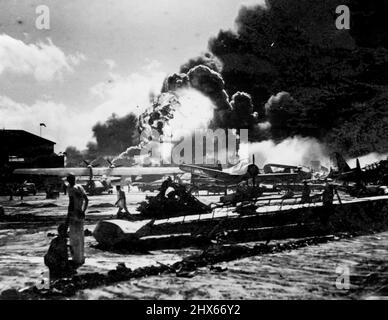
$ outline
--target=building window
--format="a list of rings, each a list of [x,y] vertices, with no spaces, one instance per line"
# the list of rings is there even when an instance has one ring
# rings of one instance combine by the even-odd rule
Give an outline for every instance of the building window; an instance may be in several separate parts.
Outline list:
[[[14,156],[9,156],[9,162],[15,162],[20,163],[25,162],[25,159],[20,157]]]

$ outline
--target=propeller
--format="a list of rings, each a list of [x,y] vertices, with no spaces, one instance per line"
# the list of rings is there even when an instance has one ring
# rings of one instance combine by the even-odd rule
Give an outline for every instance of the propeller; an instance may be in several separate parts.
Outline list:
[[[107,163],[108,162],[110,166],[110,168],[116,168],[125,166],[123,164],[119,164],[113,163],[110,159],[106,159]]]
[[[117,165],[113,164],[111,160],[107,159],[105,160],[109,163],[109,167],[111,168],[115,168],[116,166]]]

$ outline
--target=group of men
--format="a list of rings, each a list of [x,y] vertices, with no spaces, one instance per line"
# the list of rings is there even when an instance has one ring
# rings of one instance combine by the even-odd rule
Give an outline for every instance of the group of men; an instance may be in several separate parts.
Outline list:
[[[69,197],[68,212],[65,223],[58,226],[58,236],[52,240],[48,251],[44,258],[44,262],[48,267],[50,271],[50,281],[75,273],[76,269],[83,265],[85,261],[84,250],[84,225],[85,215],[89,202],[87,195],[83,187],[76,184],[75,175],[71,174],[67,178],[68,187],[67,188],[67,193]],[[119,208],[117,214],[119,218],[123,218],[122,210],[124,210],[124,214],[129,215],[126,203],[125,193],[122,191],[120,186],[117,186],[117,199],[116,204]],[[70,249],[72,260],[68,260],[68,249]],[[67,231],[69,234],[69,247],[67,244]]]
[[[44,258],[44,262],[48,267],[50,271],[50,281],[63,277],[72,273],[85,262],[84,251],[84,227],[85,213],[88,207],[89,201],[85,191],[82,186],[75,184],[76,180],[74,175],[70,174],[67,178],[68,185],[67,192],[69,196],[68,213],[65,223],[60,225],[58,228],[58,236],[52,240],[48,251]],[[69,244],[72,260],[69,261],[68,256],[67,233],[69,229]]]

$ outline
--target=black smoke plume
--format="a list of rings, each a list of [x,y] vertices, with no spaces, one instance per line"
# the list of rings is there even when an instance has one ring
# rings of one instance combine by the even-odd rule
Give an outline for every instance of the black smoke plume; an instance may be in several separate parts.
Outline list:
[[[86,150],[81,151],[76,148],[71,146],[66,149],[67,158],[66,163],[67,167],[72,167],[85,166],[84,160],[97,165],[104,166],[109,164],[101,158],[106,158],[111,159],[124,150],[129,145],[134,145],[138,143],[139,136],[138,131],[138,119],[134,114],[130,113],[127,116],[119,117],[114,114],[103,123],[100,122],[94,125],[92,129],[95,142],[88,142]],[[119,163],[127,166],[130,163]]]
[[[251,141],[261,141],[269,139],[279,142],[291,137],[310,137],[324,143],[329,149],[340,150],[353,157],[371,152],[388,153],[388,97],[388,1],[374,0],[267,0],[265,6],[242,7],[236,19],[237,31],[220,31],[216,37],[209,40],[209,53],[194,58],[182,65],[178,73],[167,77],[162,86],[161,94],[151,97],[151,108],[139,118],[139,131],[148,125],[162,134],[165,124],[174,116],[175,108],[179,107],[177,92],[182,89],[193,88],[209,98],[214,105],[214,115],[209,127],[216,128],[249,128]],[[98,124],[92,129],[97,143],[89,143],[87,157],[117,154],[127,149],[126,156],[131,157],[139,153],[137,125],[134,115],[125,119],[111,118],[104,124]],[[351,30],[337,30],[335,23],[338,16],[335,12],[338,5],[348,5],[351,12]]]
[[[186,73],[186,74],[192,69],[197,66],[201,66],[199,65],[205,66],[214,71],[218,73],[221,73],[223,66],[222,67],[222,62],[216,57],[212,54],[208,52],[205,53],[195,58],[190,59],[187,63],[183,64],[180,68],[180,72],[182,73]]]
[[[351,156],[356,156],[370,152],[388,152],[388,110],[386,96],[388,88],[388,18],[388,1],[334,0],[321,1],[309,0],[268,0],[265,6],[243,7],[236,18],[237,31],[220,31],[217,37],[210,39],[208,48],[223,63],[222,76],[227,94],[231,95],[238,91],[248,92],[252,98],[254,110],[262,121],[268,120],[271,124],[270,129],[270,137],[278,141],[296,135],[316,138],[325,143],[332,149],[341,150]],[[337,30],[335,22],[338,16],[335,12],[338,5],[348,5],[351,13],[351,30]],[[285,90],[289,96],[279,101],[270,98]],[[266,120],[261,119],[261,115],[266,115]]]

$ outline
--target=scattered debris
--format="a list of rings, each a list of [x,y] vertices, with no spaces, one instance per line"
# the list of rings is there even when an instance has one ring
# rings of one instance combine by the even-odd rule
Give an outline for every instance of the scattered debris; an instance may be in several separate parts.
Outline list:
[[[100,213],[100,211],[98,210],[88,210],[88,214]]]
[[[115,205],[110,203],[101,203],[97,204],[93,204],[88,207],[90,208],[111,208],[115,207]]]
[[[144,216],[155,218],[161,218],[167,215],[170,217],[187,214],[197,214],[206,213],[211,211],[210,207],[202,203],[189,192],[184,185],[173,182],[169,180],[164,181],[160,189],[160,192],[154,197],[149,196],[145,198],[148,200],[141,203],[137,210]],[[171,191],[167,193],[168,189]]]
[[[84,235],[85,237],[89,237],[93,235],[92,231],[88,230],[90,229],[85,229],[87,230],[84,230]]]
[[[224,272],[228,270],[228,268],[227,267],[215,266],[211,265],[209,269],[212,271],[220,272]]]
[[[58,199],[60,195],[59,191],[49,189],[47,190],[46,191],[46,199]]]
[[[16,207],[20,207],[37,208],[51,208],[58,207],[58,205],[54,203],[45,203],[33,204],[25,202],[23,202],[14,206]]]
[[[44,289],[40,290],[35,286],[20,291],[12,290],[7,290],[1,294],[1,299],[24,299],[61,298],[73,296],[78,290],[89,289],[141,277],[154,276],[166,273],[174,273],[179,277],[193,277],[199,268],[210,266],[221,262],[225,262],[261,254],[269,254],[293,250],[312,245],[316,245],[332,241],[336,241],[334,236],[323,236],[319,237],[309,238],[278,244],[269,245],[259,244],[253,247],[249,247],[242,245],[215,245],[208,248],[200,254],[195,254],[171,265],[166,265],[162,263],[158,262],[159,266],[151,266],[143,267],[132,270],[126,267],[124,263],[119,263],[115,270],[110,270],[107,274],[91,273],[76,275],[70,278],[60,279],[53,282],[50,290]],[[337,235],[338,240],[348,238],[354,235],[344,233]],[[214,266],[214,270],[219,272],[226,271],[222,268]]]
[[[51,208],[58,207],[58,205],[54,203],[43,203],[45,204],[41,204],[36,207],[38,208]]]
[[[191,278],[195,276],[196,275],[196,271],[187,272],[183,271],[179,272],[177,272],[176,275],[178,277]]]

